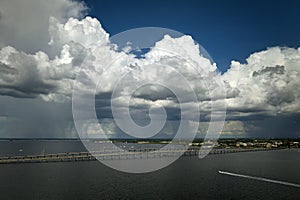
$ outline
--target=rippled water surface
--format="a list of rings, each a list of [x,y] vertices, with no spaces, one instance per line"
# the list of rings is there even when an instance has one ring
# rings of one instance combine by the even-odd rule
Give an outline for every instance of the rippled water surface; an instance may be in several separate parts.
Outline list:
[[[223,175],[219,174],[219,170],[284,181],[300,184],[300,150],[294,149],[276,151],[239,153],[218,155],[210,155],[203,159],[195,157],[182,157],[171,165],[161,170],[145,174],[129,174],[113,170],[96,161],[53,163],[36,163],[0,165],[0,189],[1,199],[37,200],[48,199],[118,199],[300,199],[300,189],[295,187]],[[13,142],[1,141],[0,146],[0,155],[47,153],[71,151],[85,151],[84,147],[78,141],[17,141]]]

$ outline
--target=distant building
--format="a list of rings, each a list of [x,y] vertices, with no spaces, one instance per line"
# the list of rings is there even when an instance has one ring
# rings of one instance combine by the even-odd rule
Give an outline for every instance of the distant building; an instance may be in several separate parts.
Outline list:
[[[272,143],[267,143],[266,148],[272,148]]]

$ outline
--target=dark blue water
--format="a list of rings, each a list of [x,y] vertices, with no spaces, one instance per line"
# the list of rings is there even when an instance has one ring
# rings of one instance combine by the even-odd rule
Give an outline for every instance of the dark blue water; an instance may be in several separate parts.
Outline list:
[[[129,174],[113,170],[96,161],[55,163],[36,163],[20,164],[0,165],[0,200],[13,199],[23,200],[62,199],[134,199],[281,199],[300,199],[300,189],[292,187],[242,178],[227,176],[218,174],[218,170],[257,176],[300,184],[300,150],[291,149],[265,152],[253,152],[217,155],[211,155],[201,160],[196,157],[183,157],[171,165],[161,170],[145,174]],[[0,147],[1,155],[8,154],[8,147],[13,152],[20,154],[29,152],[33,153],[43,151],[47,153],[84,150],[79,142],[71,141],[49,142],[33,141],[18,141],[16,142],[2,142]],[[18,150],[22,148],[22,153]]]

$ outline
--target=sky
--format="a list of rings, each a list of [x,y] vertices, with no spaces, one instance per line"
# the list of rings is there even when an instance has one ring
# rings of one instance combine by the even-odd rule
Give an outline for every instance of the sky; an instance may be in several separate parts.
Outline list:
[[[259,1],[126,1],[73,1],[69,0],[39,1],[30,0],[26,1],[2,0],[0,6],[0,138],[57,137],[61,138],[78,137],[78,132],[75,128],[74,119],[85,121],[84,129],[89,136],[96,137],[105,134],[111,137],[128,137],[127,129],[137,136],[144,137],[148,133],[128,123],[127,119],[132,118],[135,123],[154,128],[159,126],[162,119],[167,118],[166,122],[156,136],[171,138],[180,127],[181,119],[189,121],[189,130],[193,128],[195,123],[199,123],[196,137],[203,137],[210,126],[215,127],[222,125],[221,137],[260,137],[264,138],[277,137],[300,137],[300,47],[300,35],[299,16],[296,11],[300,3],[296,1],[263,2]],[[127,30],[143,27],[158,27],[170,29],[183,33],[180,37],[166,35],[155,42],[142,58],[137,58],[131,51],[131,43],[126,43],[126,48],[118,49],[113,45],[114,35]],[[97,119],[97,123],[86,118],[94,108]],[[149,39],[152,29],[147,29],[139,38]],[[204,56],[199,44],[206,49],[213,61]],[[94,101],[95,105],[90,106],[89,102]],[[102,128],[100,132],[98,120]],[[130,115],[126,112],[129,107]]]
[[[89,14],[99,19],[106,30],[113,35],[126,30],[139,27],[162,27],[176,30],[185,34],[190,35],[207,50],[217,64],[219,69],[224,72],[228,69],[232,60],[236,60],[240,62],[245,62],[245,60],[251,53],[263,50],[269,47],[278,46],[299,47],[300,41],[299,11],[300,1],[261,1],[257,0],[247,1],[243,0],[239,1],[232,0],[228,1],[215,0],[209,1],[203,1],[191,0],[187,1],[169,0],[159,1],[155,0],[142,2],[133,0],[125,1],[99,1],[87,0],[90,9]]]

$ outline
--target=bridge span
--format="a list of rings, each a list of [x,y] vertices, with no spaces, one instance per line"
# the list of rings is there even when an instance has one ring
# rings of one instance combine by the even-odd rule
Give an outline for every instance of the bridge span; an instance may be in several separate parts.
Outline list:
[[[197,156],[202,153],[199,147],[191,147],[187,150],[182,148],[162,149],[158,151],[159,149],[151,148],[128,149],[123,151],[117,150],[96,151],[90,152],[70,152],[50,154],[40,155],[32,155],[12,156],[8,156],[0,157],[0,164],[6,164],[29,163],[57,162],[66,162],[87,161],[91,161],[99,159],[104,160],[139,159],[150,159],[168,157],[181,156]],[[219,154],[236,153],[243,152],[262,151],[277,150],[279,149],[258,148],[244,149],[240,149],[212,149],[209,153],[210,155]]]

